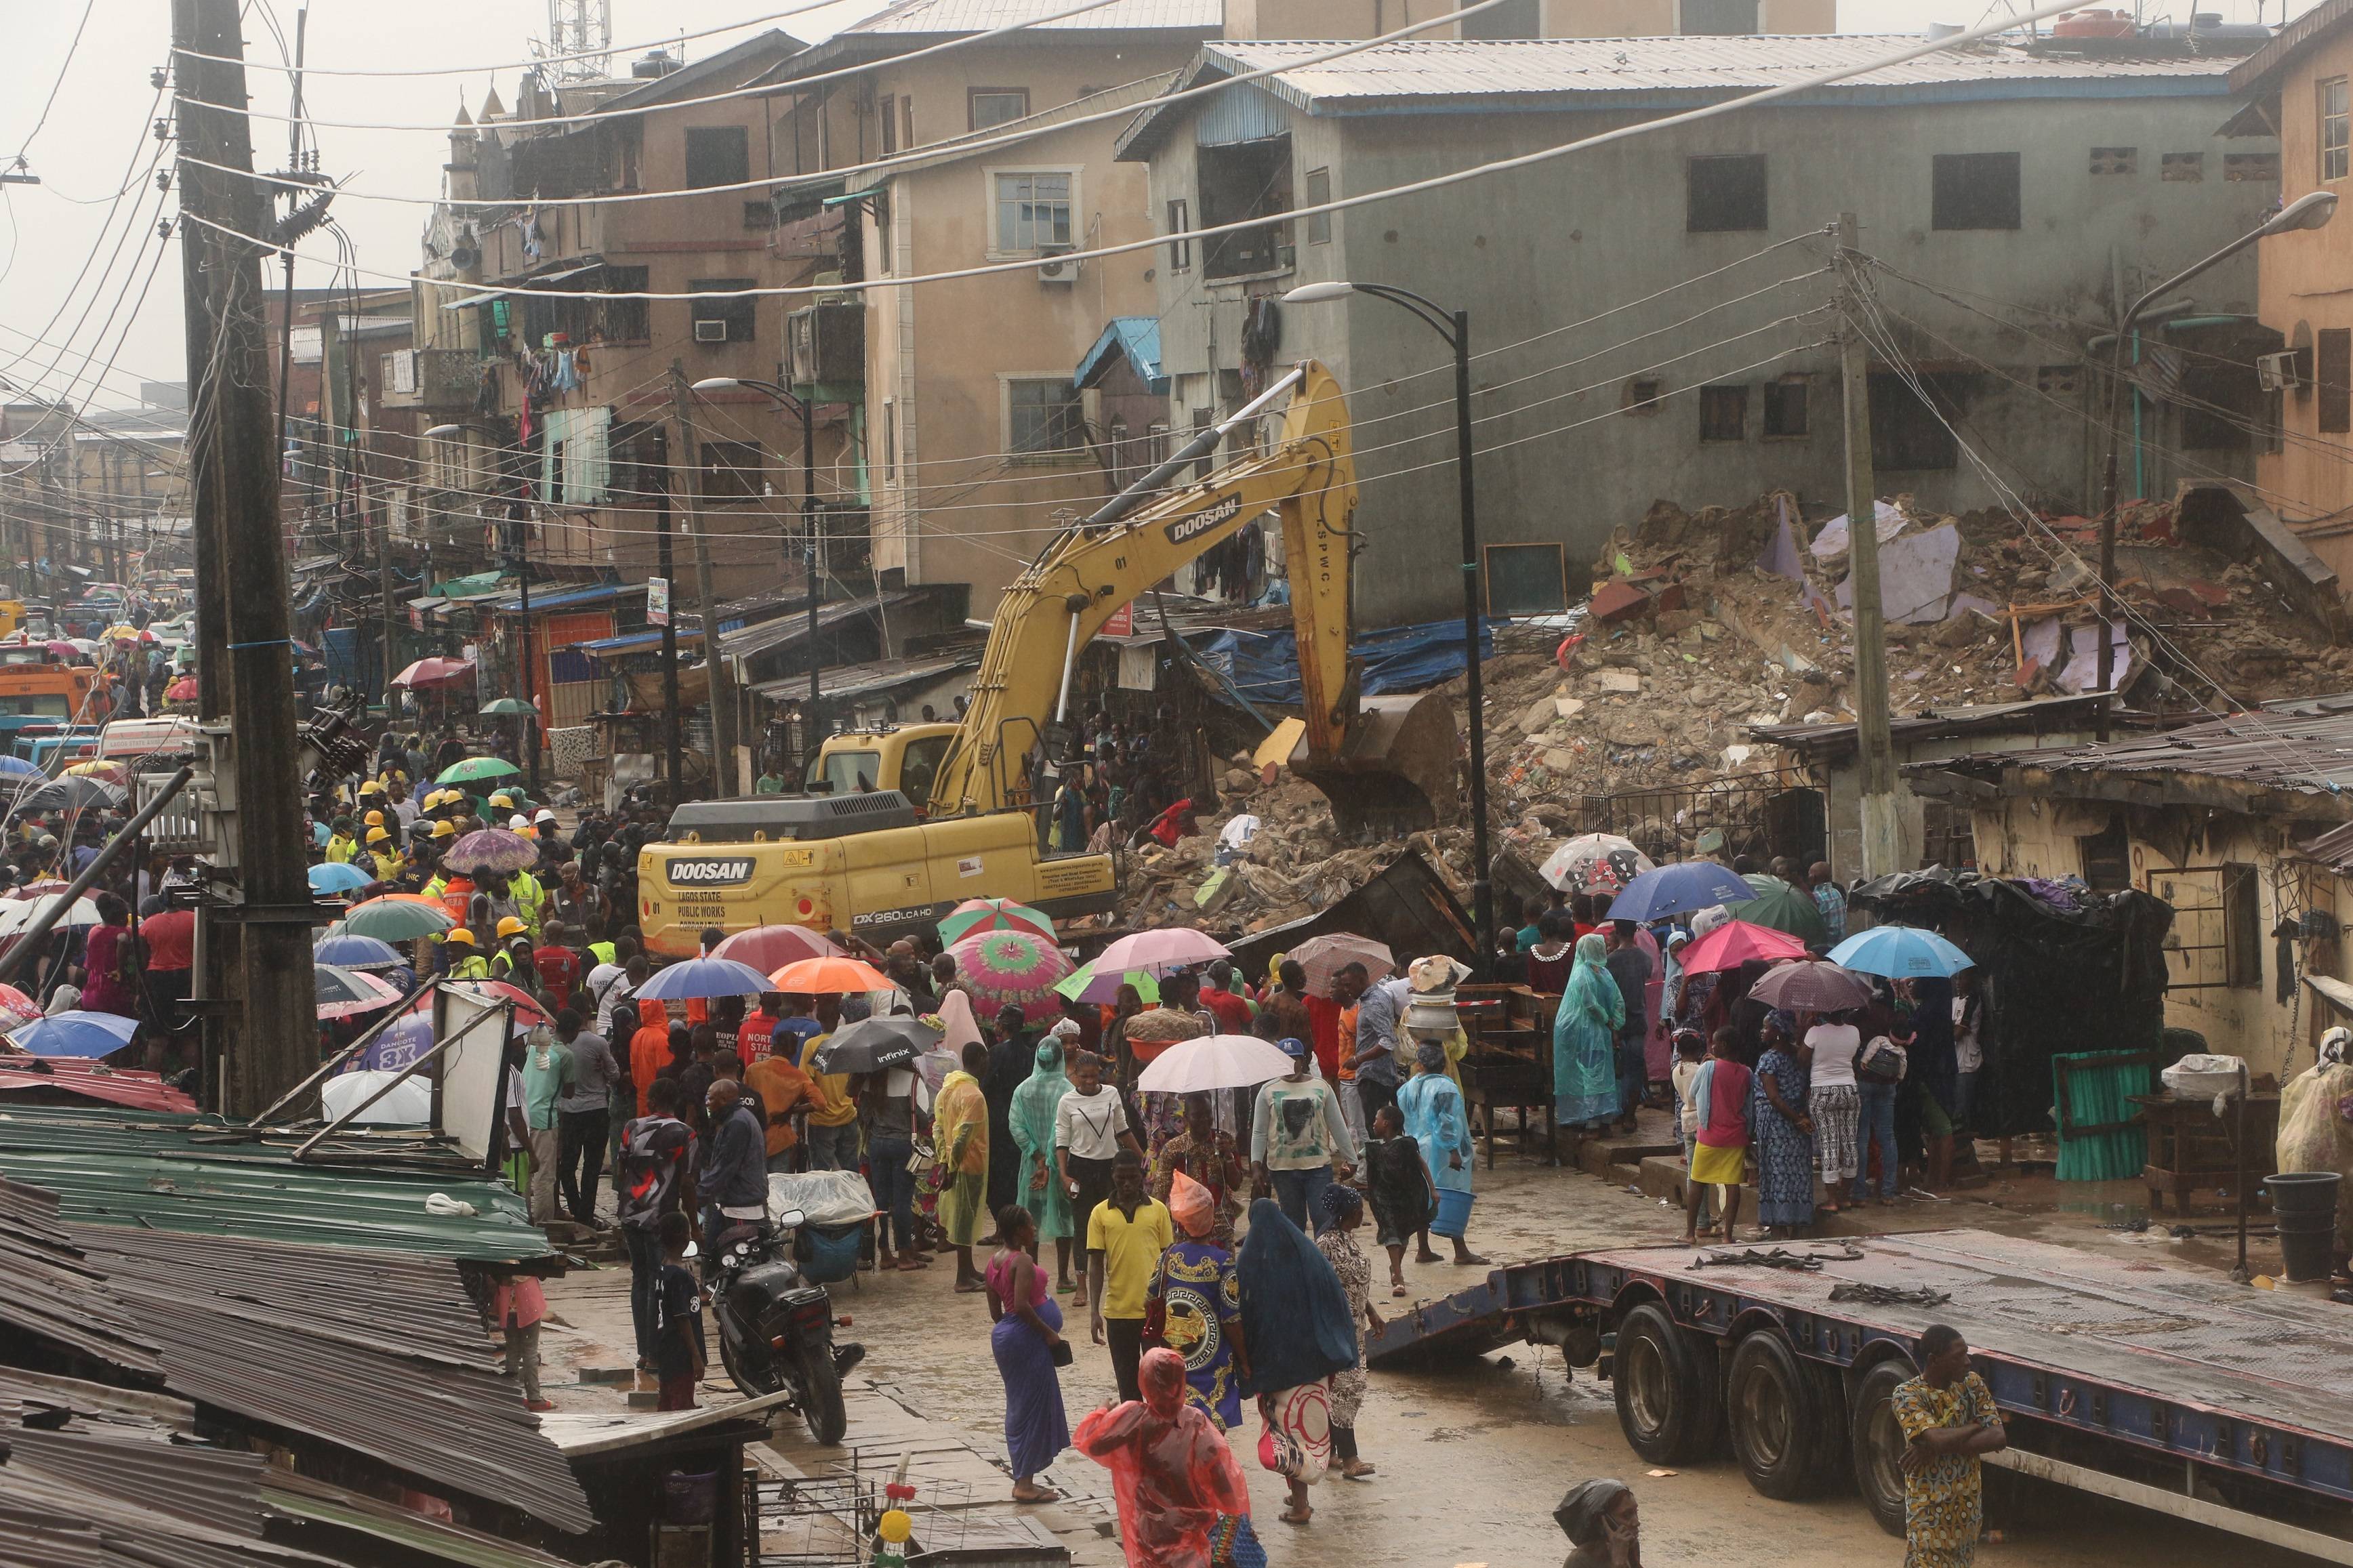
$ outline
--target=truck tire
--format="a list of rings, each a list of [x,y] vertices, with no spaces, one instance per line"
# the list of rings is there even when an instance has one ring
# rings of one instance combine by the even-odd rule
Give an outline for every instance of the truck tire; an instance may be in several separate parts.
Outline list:
[[[1792,1500],[1816,1494],[1826,1485],[1826,1451],[1843,1446],[1837,1409],[1820,1407],[1818,1381],[1809,1375],[1785,1334],[1776,1327],[1754,1331],[1740,1341],[1731,1358],[1725,1380],[1725,1407],[1734,1451],[1753,1489],[1776,1500]]]
[[[1714,1447],[1722,1414],[1712,1356],[1704,1358],[1700,1352],[1713,1348],[1680,1329],[1662,1306],[1646,1302],[1627,1312],[1618,1330],[1612,1373],[1616,1406],[1622,1432],[1630,1447],[1642,1458],[1658,1465],[1679,1465],[1701,1458]]]
[[[1913,1375],[1912,1368],[1901,1361],[1884,1361],[1872,1367],[1856,1382],[1849,1424],[1853,1478],[1867,1507],[1883,1530],[1900,1539],[1905,1535],[1905,1479],[1899,1462],[1905,1444],[1889,1402],[1894,1389]]]
[[[839,1445],[846,1432],[847,1417],[841,1382],[829,1345],[819,1341],[804,1344],[799,1357],[800,1372],[797,1402],[812,1440],[822,1446]]]

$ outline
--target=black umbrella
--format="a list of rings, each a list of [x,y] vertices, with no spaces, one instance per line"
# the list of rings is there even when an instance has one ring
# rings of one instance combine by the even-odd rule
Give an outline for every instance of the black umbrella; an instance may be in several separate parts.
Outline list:
[[[20,810],[37,812],[90,808],[111,808],[121,804],[125,795],[120,789],[88,777],[76,775],[59,778],[21,795],[16,803]]]
[[[862,1019],[838,1029],[813,1059],[814,1069],[820,1073],[867,1073],[906,1064],[940,1042],[944,1034],[910,1016]]]

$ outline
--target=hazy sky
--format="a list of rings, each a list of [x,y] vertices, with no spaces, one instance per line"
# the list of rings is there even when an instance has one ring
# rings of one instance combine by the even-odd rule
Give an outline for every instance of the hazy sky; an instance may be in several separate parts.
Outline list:
[[[0,163],[20,149],[41,185],[0,185],[0,377],[12,390],[111,406],[136,403],[139,381],[184,379],[177,242],[157,242],[155,224],[176,202],[155,189],[153,171],[170,168],[169,149],[149,129],[161,109],[149,76],[169,55],[168,0],[91,0],[88,26],[68,60],[82,0],[0,0]],[[476,108],[493,80],[510,105],[533,40],[547,32],[546,0],[318,0],[310,6],[306,57],[311,67],[454,73],[390,78],[311,76],[305,85],[310,113],[329,120],[446,126],[461,101]],[[362,189],[438,195],[448,143],[438,132],[321,129],[322,167]],[[754,23],[809,0],[613,0],[614,38],[628,58],[676,28]],[[332,214],[353,238],[361,267],[402,275],[416,263],[427,207],[345,197]],[[1929,22],[1973,24],[2000,12],[1979,10],[1985,0],[1839,0],[1842,31],[1914,33]],[[262,13],[275,16],[290,46],[300,0],[248,0],[248,59],[276,64],[281,57]],[[881,0],[840,0],[770,24],[813,41],[881,7]],[[284,113],[288,80],[274,68],[248,73],[255,109]],[[254,121],[258,168],[283,164],[287,127],[279,121]],[[2257,19],[2256,0],[2197,0],[2234,21]],[[741,37],[741,33],[690,42],[687,55],[697,58]],[[298,286],[327,283],[326,267],[309,262],[298,268]],[[333,254],[332,238],[315,234],[300,247],[314,257]],[[37,133],[34,126],[54,83],[59,91]],[[2269,0],[2261,17],[2277,24],[2283,0]],[[2292,15],[2311,0],[2284,0]]]

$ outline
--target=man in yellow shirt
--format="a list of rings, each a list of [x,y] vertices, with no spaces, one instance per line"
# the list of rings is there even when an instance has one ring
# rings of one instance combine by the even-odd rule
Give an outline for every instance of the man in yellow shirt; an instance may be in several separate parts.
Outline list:
[[[807,1126],[808,1169],[855,1170],[860,1152],[857,1103],[849,1089],[851,1074],[817,1072],[812,1065],[815,1056],[839,1024],[840,998],[835,995],[818,996],[815,1013],[823,1031],[811,1036],[802,1047],[798,1064],[811,1082]]]
[[[367,828],[366,844],[376,879],[389,883],[398,876],[403,864],[388,831],[381,826]]]
[[[1113,1197],[1099,1204],[1085,1219],[1089,1297],[1092,1304],[1092,1336],[1096,1344],[1107,1342],[1122,1400],[1142,1398],[1137,1376],[1149,1289],[1162,1255],[1174,1240],[1173,1218],[1167,1207],[1146,1192],[1142,1159],[1133,1149],[1122,1149],[1114,1160]]]
[[[327,862],[340,864],[350,863],[358,852],[358,845],[353,834],[353,824],[348,816],[338,816],[332,821],[331,836],[325,847],[324,857]]]

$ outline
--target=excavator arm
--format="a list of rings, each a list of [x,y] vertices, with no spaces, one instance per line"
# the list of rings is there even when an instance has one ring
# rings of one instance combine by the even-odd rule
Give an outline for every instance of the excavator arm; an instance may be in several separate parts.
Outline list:
[[[1227,421],[1199,436],[1098,511],[1059,535],[1001,597],[960,731],[941,763],[931,801],[934,816],[995,811],[1008,804],[1027,757],[1063,715],[1077,654],[1116,611],[1271,510],[1281,516],[1302,679],[1304,735],[1291,765],[1329,795],[1343,833],[1405,831],[1429,826],[1454,799],[1455,727],[1442,699],[1360,700],[1348,662],[1355,478],[1345,399],[1330,372],[1312,360],[1296,367]],[[1161,487],[1288,395],[1281,435],[1269,451],[1233,461],[1207,479],[1160,494]]]

